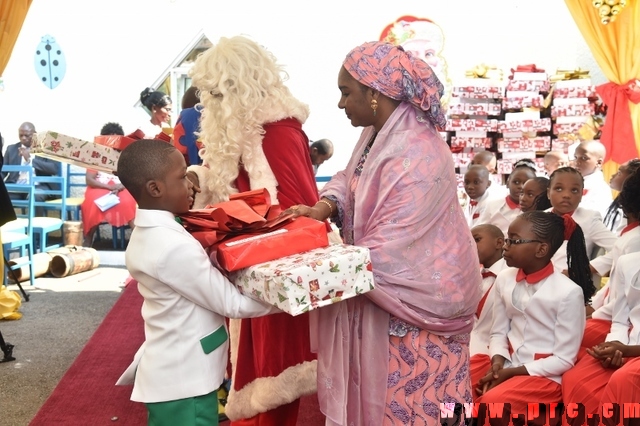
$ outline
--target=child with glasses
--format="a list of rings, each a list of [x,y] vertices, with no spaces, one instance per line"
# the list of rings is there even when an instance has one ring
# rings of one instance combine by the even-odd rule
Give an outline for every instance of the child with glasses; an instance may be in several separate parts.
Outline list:
[[[561,375],[573,366],[577,357],[585,322],[584,305],[595,292],[589,269],[582,230],[569,215],[561,216],[547,212],[531,211],[520,215],[509,226],[508,236],[505,240],[503,257],[510,268],[501,272],[496,279],[493,318],[489,346],[491,360],[486,365],[487,374],[475,383],[476,403],[482,403],[478,416],[485,417],[482,407],[489,403],[507,403],[505,410],[509,416],[526,413],[529,402],[552,404],[562,401],[561,386]],[[569,278],[554,267],[551,258],[560,248],[565,240],[570,254],[568,266]]]

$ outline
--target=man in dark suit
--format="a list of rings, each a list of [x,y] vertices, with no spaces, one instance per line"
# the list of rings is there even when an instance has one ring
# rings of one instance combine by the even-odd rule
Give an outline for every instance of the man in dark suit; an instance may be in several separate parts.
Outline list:
[[[31,155],[32,138],[36,131],[34,125],[29,122],[25,122],[19,128],[19,134],[20,142],[12,145],[8,145],[4,157],[4,164],[9,165],[31,165],[36,176],[59,176],[61,173],[61,166],[59,162],[47,158]],[[28,183],[28,176],[22,176],[17,172],[3,173],[3,179],[5,183]],[[36,201],[45,201],[54,197],[41,194],[36,194]],[[57,184],[42,183],[41,186],[46,186],[53,190],[59,189]]]

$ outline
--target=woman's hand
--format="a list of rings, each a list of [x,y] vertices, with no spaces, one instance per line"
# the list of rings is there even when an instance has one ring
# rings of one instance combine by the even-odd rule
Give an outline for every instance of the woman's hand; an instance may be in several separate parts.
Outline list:
[[[316,220],[323,221],[327,219],[326,211],[321,211],[318,206],[310,207],[305,205],[299,204],[300,205],[295,205],[283,211],[282,215],[291,215],[294,217],[303,216],[311,218]]]

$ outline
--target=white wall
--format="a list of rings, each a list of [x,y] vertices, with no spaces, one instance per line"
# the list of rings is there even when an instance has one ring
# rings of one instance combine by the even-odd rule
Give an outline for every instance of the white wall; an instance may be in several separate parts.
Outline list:
[[[249,35],[272,51],[290,74],[289,87],[297,97],[310,105],[312,113],[304,128],[311,139],[330,138],[336,146],[334,158],[322,166],[319,175],[330,175],[345,166],[360,130],[352,128],[337,104],[339,97],[336,81],[341,62],[349,50],[364,41],[376,40],[385,26],[404,14],[429,18],[441,25],[446,37],[444,54],[449,64],[449,75],[454,81],[464,76],[464,71],[482,62],[495,64],[506,71],[519,64],[534,63],[552,73],[557,68],[581,67],[591,70],[594,82],[601,83],[605,80],[580,35],[564,3],[559,0],[496,0],[490,3],[473,0],[372,2],[368,0],[344,0],[340,2],[303,2],[291,0],[258,1],[168,0],[111,0],[103,2],[75,0],[34,0],[4,75],[4,91],[0,93],[0,129],[7,143],[17,142],[17,128],[24,121],[32,121],[38,130],[52,130],[90,140],[106,121],[118,121],[130,132],[142,121],[147,119],[143,111],[132,108],[141,91],[158,77],[201,28],[213,43],[221,36]],[[67,71],[63,82],[51,91],[38,80],[33,64],[36,47],[45,33],[54,36],[66,55]]]

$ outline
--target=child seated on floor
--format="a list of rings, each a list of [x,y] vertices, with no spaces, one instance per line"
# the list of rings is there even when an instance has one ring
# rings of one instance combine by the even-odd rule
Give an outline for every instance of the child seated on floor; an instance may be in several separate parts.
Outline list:
[[[490,200],[475,224],[493,224],[503,231],[504,235],[506,236],[509,225],[521,212],[519,207],[520,195],[525,182],[530,179],[536,177],[536,171],[535,164],[532,160],[524,159],[516,162],[507,182],[509,193],[504,197]]]
[[[621,256],[617,262],[609,283],[612,292],[617,294],[613,309],[613,319],[608,334],[595,345],[587,349],[587,354],[571,369],[564,374],[562,381],[562,392],[565,405],[579,402],[582,406],[570,407],[576,409],[574,418],[566,416],[567,423],[571,425],[587,425],[587,417],[592,424],[616,425],[623,424],[637,424],[638,419],[621,421],[622,409],[625,405],[637,406],[640,396],[640,314],[640,251]],[[613,411],[605,413],[601,411],[607,407],[612,407]]]
[[[497,159],[494,153],[490,151],[478,151],[473,157],[470,163],[470,166],[475,165],[480,165],[485,167],[488,171],[492,184],[488,189],[490,199],[491,198],[500,198],[506,196],[508,193],[508,189],[501,183],[501,175],[497,174]]]
[[[606,215],[607,209],[612,201],[612,193],[608,183],[605,181],[603,173],[601,169],[604,159],[606,153],[606,149],[603,144],[596,140],[580,142],[575,151],[575,167],[582,175],[584,179],[584,189],[581,203],[581,207],[598,211],[603,218]]]
[[[127,269],[138,284],[138,289],[144,298],[142,313],[145,324],[145,341],[136,354],[133,362],[119,379],[118,384],[134,384],[131,400],[146,403],[149,425],[175,425],[218,424],[218,410],[217,390],[223,381],[227,365],[228,349],[228,333],[224,317],[237,318],[261,316],[280,311],[245,296],[212,265],[203,247],[174,219],[177,215],[188,211],[193,200],[193,186],[186,176],[186,165],[184,157],[173,145],[157,140],[141,140],[133,143],[123,150],[118,161],[118,177],[140,206],[136,213],[135,224],[125,256]]]
[[[507,268],[505,261],[502,257],[504,241],[504,236],[501,230],[494,225],[485,224],[472,227],[471,232],[477,246],[478,255],[481,266],[482,282],[482,291],[483,295],[477,307],[474,326],[470,336],[469,348],[472,362],[475,358],[484,358],[488,359],[490,330],[493,317],[493,287],[496,277],[502,270]],[[471,370],[471,377],[472,383],[476,383],[486,372],[486,368],[475,371]],[[472,365],[482,365],[475,360]]]
[[[640,251],[640,200],[640,173],[636,172],[626,179],[618,197],[618,202],[627,218],[627,225],[621,232],[611,250],[605,254],[594,259],[590,263],[592,273],[602,276],[606,276],[615,269],[618,258],[623,255]],[[590,306],[587,306],[587,321],[581,351],[579,355],[579,359],[586,355],[584,350],[602,342],[609,331],[611,324],[612,312],[615,301],[610,290],[610,285],[608,281],[594,297]]]
[[[618,195],[612,202],[608,208],[603,221],[607,227],[609,229],[616,234],[619,235],[620,231],[627,225],[626,219],[618,202],[619,193]],[[629,176],[637,171],[640,167],[640,159],[632,159],[620,165],[617,171],[610,179],[609,187],[614,191],[621,191],[623,183]]]
[[[569,161],[568,156],[564,153],[560,151],[548,151],[543,158],[545,171],[549,177],[556,169],[561,167],[565,167],[569,165]]]
[[[549,179],[542,177],[536,177],[526,181],[523,187],[522,192],[520,195],[519,206],[522,212],[537,210],[543,211],[549,209],[551,205],[548,195]]]
[[[484,209],[489,198],[489,193],[488,189],[491,185],[488,171],[484,166],[478,165],[471,165],[467,170],[464,176],[464,189],[469,198],[469,203],[465,211],[465,215],[470,228],[477,222],[478,218]]]
[[[602,221],[601,215],[596,211],[584,208],[581,203],[584,181],[579,171],[570,167],[561,167],[551,174],[548,192],[552,207],[548,211],[561,215],[569,214],[580,226],[584,232],[587,255],[591,258],[596,248],[601,248],[607,251],[611,250],[616,240],[616,236],[608,230]],[[567,261],[566,242],[555,254],[552,261],[558,270],[565,270]]]
[[[505,243],[503,256],[509,268],[500,273],[494,284],[494,298],[493,321],[490,337],[490,361],[484,360],[486,375],[475,384],[475,403],[511,403],[504,409],[511,412],[507,416],[526,413],[530,402],[549,404],[562,402],[561,376],[575,364],[585,323],[584,310],[585,301],[589,300],[595,291],[590,274],[582,231],[569,215],[562,216],[540,211],[530,211],[519,216],[511,223]],[[556,269],[551,262],[552,255],[561,247],[563,240],[569,240],[570,262],[568,266],[569,278]],[[487,415],[481,411],[479,417]]]

